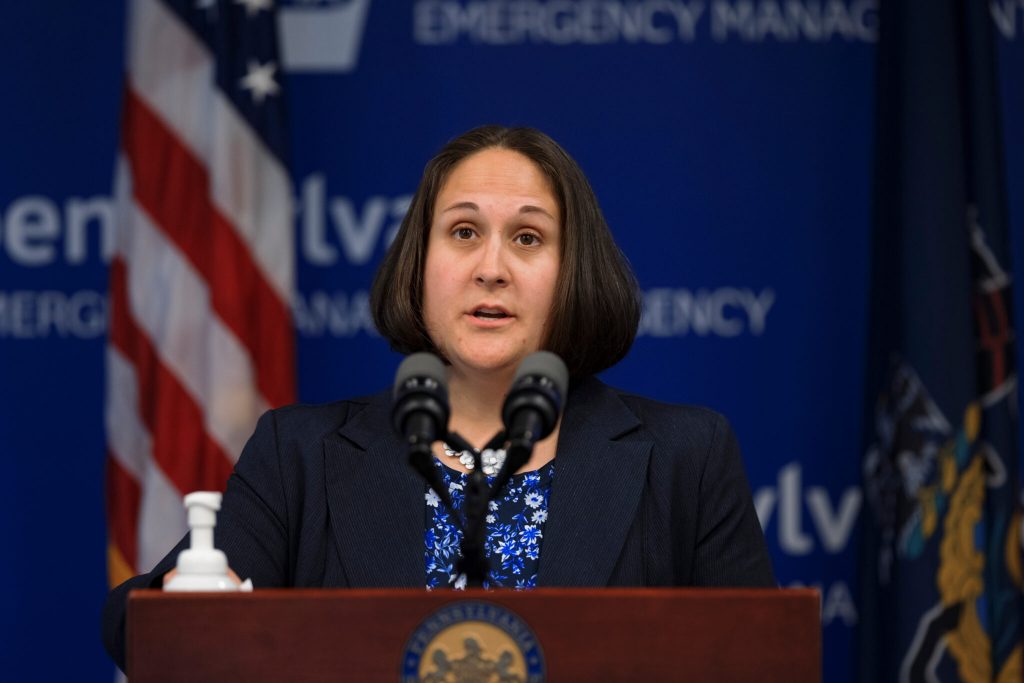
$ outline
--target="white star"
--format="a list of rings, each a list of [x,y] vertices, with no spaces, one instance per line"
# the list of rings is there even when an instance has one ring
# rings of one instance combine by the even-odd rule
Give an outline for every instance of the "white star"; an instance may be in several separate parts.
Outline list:
[[[258,13],[261,10],[269,10],[272,6],[273,0],[235,0],[235,3],[246,7],[246,13],[248,17]]]
[[[264,65],[260,65],[257,61],[250,60],[248,64],[248,73],[239,81],[242,89],[251,91],[252,97],[257,104],[261,104],[267,95],[277,95],[280,91],[280,87],[274,79],[274,74],[277,68],[275,63],[271,61]]]

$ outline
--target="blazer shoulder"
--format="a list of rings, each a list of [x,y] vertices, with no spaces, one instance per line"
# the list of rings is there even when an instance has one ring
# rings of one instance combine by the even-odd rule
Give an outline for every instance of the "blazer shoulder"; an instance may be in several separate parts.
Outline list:
[[[669,438],[679,435],[686,435],[688,441],[694,438],[713,439],[732,432],[728,419],[713,409],[696,405],[669,403],[634,394],[613,389],[621,400],[640,421],[643,425],[643,429],[657,435],[664,435]]]
[[[385,390],[377,393],[320,404],[293,404],[270,410],[261,417],[261,422],[270,421],[279,438],[287,438],[291,436],[300,436],[304,440],[308,440],[312,437],[322,437],[338,431],[360,414],[372,407],[387,406],[390,400],[389,392]]]

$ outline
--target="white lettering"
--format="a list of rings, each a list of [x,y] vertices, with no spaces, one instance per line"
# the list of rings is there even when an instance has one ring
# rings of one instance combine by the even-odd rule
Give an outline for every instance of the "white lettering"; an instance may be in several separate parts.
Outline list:
[[[66,217],[65,258],[69,264],[82,264],[87,259],[87,239],[86,228],[91,222],[99,226],[101,251],[103,262],[108,263],[112,257],[114,249],[114,210],[112,200],[108,197],[95,197],[88,200],[73,197],[67,201],[65,213]]]
[[[752,290],[744,289],[738,290],[738,295],[749,320],[750,331],[752,335],[759,336],[764,333],[766,317],[775,300],[775,293],[773,289],[767,288],[755,295]]]
[[[844,36],[850,36],[856,34],[856,29],[845,4],[836,0],[830,0],[826,5],[822,18],[822,33],[826,35],[838,34]]]
[[[293,305],[293,315],[296,327],[299,333],[307,337],[354,337],[361,333],[377,337],[370,309],[368,291],[358,290],[350,294],[343,291],[328,292],[324,291],[315,291],[295,294]]]
[[[781,42],[792,41],[798,36],[796,30],[791,30],[789,24],[784,20],[782,11],[776,2],[762,2],[759,6],[759,10],[757,14],[757,33],[762,37],[770,36]]]
[[[306,177],[301,186],[301,201],[296,203],[301,206],[300,237],[300,249],[305,260],[312,265],[327,267],[335,265],[341,256],[327,229],[328,211],[337,241],[348,263],[355,265],[363,265],[369,262],[377,252],[378,248],[386,249],[394,239],[412,200],[411,194],[392,197],[376,196],[369,198],[359,212],[352,198],[341,196],[328,199],[326,195],[326,183],[323,174],[317,173]]]
[[[795,27],[795,34],[802,34],[810,40],[821,40],[822,30],[820,3],[787,2],[785,6],[786,20],[788,25]]]
[[[721,42],[736,38],[746,42],[760,42],[770,39],[782,42],[800,40],[823,42],[838,38],[850,41],[877,42],[878,0],[856,0],[851,3],[841,0],[796,0],[714,0],[711,5],[710,33],[714,41]]]
[[[454,41],[455,35],[454,27],[444,19],[444,8],[441,3],[430,1],[432,2],[419,2],[414,6],[413,25],[413,34],[415,43],[422,45],[434,45],[448,43]]]
[[[819,487],[810,487],[806,496],[808,508],[824,547],[829,553],[838,553],[843,550],[855,524],[861,507],[862,495],[859,488],[849,488],[843,494],[837,512],[833,512],[829,495],[826,489]]]
[[[573,9],[572,4],[564,1],[558,2],[551,2],[548,6],[548,13],[550,17],[550,21],[542,27],[549,42],[558,45],[565,45],[577,42],[579,33],[577,25],[573,20],[572,13]],[[503,33],[503,38],[506,43],[517,42],[518,34],[522,33],[518,26],[508,25]]]
[[[814,532],[827,553],[838,554],[846,549],[861,508],[862,493],[858,486],[849,487],[841,495],[838,506],[833,507],[828,491],[822,487],[810,487],[804,495],[802,485],[802,468],[798,462],[786,464],[778,473],[776,486],[763,487],[754,492],[753,498],[756,512],[763,530],[768,531],[774,511],[778,507],[778,541],[782,550],[788,554],[797,556],[810,554],[815,548],[814,538],[803,529],[803,503],[809,509]]]
[[[858,614],[856,605],[849,588],[845,582],[836,580],[825,593],[822,603],[822,625],[827,625],[839,617],[845,625],[852,627],[858,623]]]
[[[7,293],[5,292],[0,293],[0,337],[11,337],[23,339],[32,337],[32,308],[28,302],[34,293],[25,291]]]
[[[404,218],[408,211],[412,201],[412,196],[408,195],[395,198],[391,203],[391,214],[393,221],[385,236],[385,249],[390,248],[399,231]]]
[[[107,302],[105,296],[95,291],[83,290],[73,294],[68,301],[67,310],[70,320],[70,329],[73,335],[80,338],[96,338],[105,332],[107,324]]]
[[[655,19],[658,15],[666,15],[671,18],[675,18],[669,8],[671,3],[664,3],[648,2],[635,5],[634,10],[636,17],[636,24],[643,38],[644,42],[652,44],[666,44],[673,41],[675,31]]]
[[[745,327],[743,322],[726,314],[727,307],[737,308],[739,300],[738,292],[731,288],[721,288],[713,292],[709,298],[709,306],[708,315],[712,329],[716,330],[720,336],[733,337],[740,335]]]
[[[368,200],[364,208],[362,220],[357,216],[351,201],[343,196],[331,201],[331,213],[343,248],[350,264],[361,265],[369,261],[379,240],[387,215],[388,203],[385,197],[373,197]]]
[[[705,10],[704,4],[700,2],[692,2],[690,3],[669,3],[669,9],[673,14],[679,27],[680,39],[686,42],[691,42],[695,40],[697,24]]]
[[[579,5],[579,39],[581,43],[591,45],[615,42],[617,30],[617,20],[614,13],[614,6],[607,4],[587,2]],[[532,21],[536,24],[539,14],[533,13]]]
[[[696,39],[698,22],[707,7],[702,0],[588,0],[573,2],[566,0],[478,0],[466,2],[455,0],[418,0],[413,9],[413,37],[417,44],[434,46],[452,44],[464,39],[473,44],[500,45],[539,43],[555,45],[629,43],[663,45],[675,42],[691,42]]]
[[[108,263],[112,257],[115,245],[115,216],[113,200],[105,195],[90,198],[70,197],[65,201],[63,220],[56,202],[44,196],[32,195],[12,200],[0,222],[0,243],[14,264],[27,267],[43,267],[58,263],[62,253],[64,262],[69,265],[85,264],[90,255],[90,227],[96,227],[98,247],[94,252],[98,254],[103,263]],[[63,251],[59,246],[63,238]]]
[[[841,619],[845,626],[851,627],[857,624],[859,617],[856,605],[848,585],[845,581],[839,580],[834,582],[825,588],[818,582],[807,585],[799,581],[790,582],[786,587],[795,588],[811,587],[816,588],[822,593],[821,607],[821,618],[822,626],[828,626],[837,619]]]
[[[801,491],[801,466],[797,463],[791,463],[781,470],[778,477],[779,497],[781,502],[779,512],[779,544],[784,551],[793,555],[804,555],[810,553],[813,548],[813,539],[802,531],[802,510],[800,497]]]
[[[95,338],[105,333],[107,317],[107,301],[102,293],[90,290],[82,290],[70,294],[53,290],[34,291],[23,290],[7,292],[0,290],[0,338],[36,339],[54,336],[87,339]]]
[[[736,337],[748,332],[755,337],[764,334],[767,315],[775,300],[775,291],[768,287],[758,292],[744,288],[723,287],[711,290],[701,288],[694,291],[687,289],[654,288],[644,292],[644,310],[637,336],[666,337],[684,336],[691,334],[702,336]]]
[[[326,241],[325,217],[324,205],[325,181],[323,174],[314,174],[307,177],[302,185],[302,200],[296,204],[301,207],[302,216],[301,247],[304,258],[311,264],[321,266],[326,266],[334,264],[338,257],[337,250]]]
[[[33,266],[47,265],[55,260],[54,243],[59,236],[60,226],[57,208],[49,199],[39,196],[29,196],[14,200],[8,209],[4,234],[7,252],[14,261],[22,265]]]
[[[850,5],[850,15],[856,30],[856,37],[865,42],[874,43],[878,41],[878,0],[858,0]]]
[[[66,318],[63,314],[64,305],[66,298],[63,292],[53,291],[42,291],[37,294],[35,309],[35,324],[30,326],[35,330],[46,331],[52,328],[61,336],[65,336],[67,332]],[[33,334],[29,336],[46,336],[46,334]],[[24,328],[18,332],[25,332]]]
[[[754,22],[754,9],[752,1],[744,0],[733,5],[722,0],[716,0],[711,6],[711,31],[713,39],[719,42],[725,42],[729,37],[729,32],[734,31],[748,42],[756,39],[756,28]]]

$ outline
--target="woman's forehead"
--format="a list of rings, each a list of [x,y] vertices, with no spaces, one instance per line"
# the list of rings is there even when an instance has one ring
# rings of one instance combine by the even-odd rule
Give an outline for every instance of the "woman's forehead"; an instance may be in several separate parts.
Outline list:
[[[435,200],[435,215],[458,209],[481,211],[484,203],[505,200],[529,212],[545,213],[558,221],[559,207],[548,178],[537,164],[521,153],[503,148],[488,148],[467,157],[455,165],[442,185]]]

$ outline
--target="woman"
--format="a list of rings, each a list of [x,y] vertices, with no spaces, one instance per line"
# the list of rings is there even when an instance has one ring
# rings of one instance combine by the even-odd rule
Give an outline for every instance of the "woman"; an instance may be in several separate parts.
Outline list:
[[[635,335],[640,313],[635,279],[615,244],[583,172],[554,141],[534,129],[491,126],[475,129],[451,141],[428,165],[402,227],[376,277],[371,295],[377,329],[399,352],[433,351],[450,365],[451,428],[479,448],[501,429],[501,406],[520,360],[537,349],[551,349],[565,360],[572,377],[564,415],[552,435],[542,441],[490,511],[488,542],[492,584],[511,586],[774,586],[774,579],[733,434],[723,417],[704,409],[663,404],[610,389],[593,377],[625,356]],[[237,574],[251,578],[255,586],[456,586],[457,531],[433,494],[405,463],[403,444],[390,427],[390,392],[321,406],[292,406],[264,414],[229,480],[215,537]],[[113,590],[104,615],[106,645],[123,667],[124,608],[128,589],[160,585],[186,539],[151,571]],[[435,462],[457,503],[470,459],[437,444]]]

